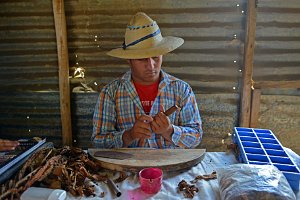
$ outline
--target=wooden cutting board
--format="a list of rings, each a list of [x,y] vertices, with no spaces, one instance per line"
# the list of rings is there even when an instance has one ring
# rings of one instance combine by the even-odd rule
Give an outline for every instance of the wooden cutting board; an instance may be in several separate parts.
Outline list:
[[[175,171],[191,167],[199,163],[203,158],[205,154],[206,149],[156,149],[134,148],[106,149],[100,149],[92,148],[88,150],[88,154],[98,162],[100,163],[102,167],[107,169],[119,171],[126,171],[137,172],[143,168],[150,167],[158,167],[166,171]]]

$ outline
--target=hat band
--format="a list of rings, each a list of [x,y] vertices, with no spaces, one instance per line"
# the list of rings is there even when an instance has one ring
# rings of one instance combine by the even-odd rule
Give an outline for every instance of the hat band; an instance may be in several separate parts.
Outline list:
[[[122,47],[124,50],[128,47],[131,46],[132,46],[138,43],[150,38],[155,36],[161,33],[159,28],[158,30],[153,33],[152,33],[141,38],[127,45],[126,45],[124,40]]]

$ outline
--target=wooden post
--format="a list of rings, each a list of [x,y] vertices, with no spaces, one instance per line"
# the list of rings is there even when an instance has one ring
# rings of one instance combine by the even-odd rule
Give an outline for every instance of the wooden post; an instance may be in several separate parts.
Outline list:
[[[62,125],[62,141],[63,145],[67,145],[72,146],[72,130],[71,121],[70,100],[70,96],[69,73],[69,64],[68,51],[67,40],[66,21],[64,7],[64,0],[52,0],[55,25],[57,45],[58,58],[59,72],[59,80],[60,102],[61,119]]]
[[[248,0],[247,9],[247,23],[246,34],[244,52],[244,65],[243,74],[242,89],[241,93],[240,110],[240,121],[239,126],[244,127],[249,127],[250,125],[250,120],[251,88],[251,83],[253,71],[253,60],[255,43],[256,23],[256,1],[254,0]]]
[[[258,123],[260,107],[261,90],[262,89],[254,89],[256,90],[252,90],[251,108],[250,127],[252,128],[254,128],[258,127]]]

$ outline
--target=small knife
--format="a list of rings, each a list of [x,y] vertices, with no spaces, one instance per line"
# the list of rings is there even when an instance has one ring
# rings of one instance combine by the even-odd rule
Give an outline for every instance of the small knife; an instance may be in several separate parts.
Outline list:
[[[115,159],[123,160],[129,158],[133,157],[133,155],[129,153],[127,153],[116,151],[104,151],[98,150],[100,151],[96,151],[94,154],[95,157],[101,157]]]

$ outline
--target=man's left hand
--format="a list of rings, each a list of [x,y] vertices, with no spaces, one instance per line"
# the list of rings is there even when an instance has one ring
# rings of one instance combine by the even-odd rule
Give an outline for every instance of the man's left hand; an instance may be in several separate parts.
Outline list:
[[[160,109],[160,111],[156,116],[155,114],[154,119],[151,123],[151,127],[152,131],[163,136],[163,137],[169,141],[171,141],[171,135],[172,135],[174,130],[170,120],[164,113],[163,114],[164,110],[162,106]]]

